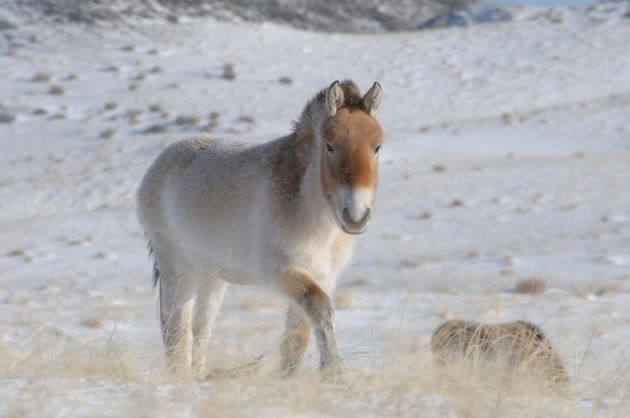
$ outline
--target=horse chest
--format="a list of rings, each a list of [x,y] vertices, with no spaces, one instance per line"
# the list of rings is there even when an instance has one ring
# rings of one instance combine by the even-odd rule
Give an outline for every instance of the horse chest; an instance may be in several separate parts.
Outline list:
[[[333,235],[324,239],[308,241],[301,243],[297,243],[289,248],[288,258],[289,264],[307,270],[320,281],[327,280],[337,275],[337,273],[349,259],[351,252],[351,245],[339,245],[340,241],[337,236]]]

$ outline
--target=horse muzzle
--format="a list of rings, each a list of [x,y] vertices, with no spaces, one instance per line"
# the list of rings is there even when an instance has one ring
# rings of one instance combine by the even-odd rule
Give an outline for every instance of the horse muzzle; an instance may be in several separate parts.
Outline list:
[[[371,215],[371,209],[367,207],[363,215],[359,220],[355,220],[350,214],[349,208],[345,207],[342,212],[342,220],[341,224],[342,228],[346,233],[351,234],[361,234],[367,230],[367,225]]]

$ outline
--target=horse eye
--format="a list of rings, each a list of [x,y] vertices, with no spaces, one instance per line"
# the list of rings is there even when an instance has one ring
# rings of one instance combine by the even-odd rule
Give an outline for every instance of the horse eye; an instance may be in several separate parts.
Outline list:
[[[379,146],[378,146],[374,149],[374,153],[378,154],[379,150],[380,152],[381,146],[380,144]]]
[[[329,153],[333,153],[334,151],[334,149],[331,144],[327,143],[326,144],[326,149]]]

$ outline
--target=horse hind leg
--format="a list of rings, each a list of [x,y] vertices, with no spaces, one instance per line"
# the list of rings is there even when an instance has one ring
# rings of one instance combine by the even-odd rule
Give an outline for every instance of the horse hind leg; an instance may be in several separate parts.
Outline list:
[[[203,377],[205,372],[206,356],[211,334],[211,330],[212,324],[219,310],[227,284],[219,278],[212,276],[212,277],[203,277],[199,284],[193,317],[192,330],[193,336],[192,369],[196,375]]]
[[[288,377],[294,374],[302,361],[309,341],[311,330],[311,326],[308,318],[301,309],[294,306],[290,306],[286,315],[286,326],[281,345],[281,355],[282,359],[281,372],[283,377]]]
[[[159,242],[152,241],[155,259],[159,273],[158,285],[159,289],[159,300],[160,320],[163,342],[165,346],[167,363],[170,370],[178,374],[188,374],[191,368],[192,358],[192,318],[194,303],[194,298],[197,285],[194,269],[174,246]]]

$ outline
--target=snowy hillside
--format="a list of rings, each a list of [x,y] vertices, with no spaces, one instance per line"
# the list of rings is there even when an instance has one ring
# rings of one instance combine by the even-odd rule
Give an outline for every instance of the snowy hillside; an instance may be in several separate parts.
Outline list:
[[[630,42],[630,19],[599,9],[532,11],[510,22],[464,28],[366,35],[312,33],[271,24],[229,23],[181,19],[178,25],[153,21],[130,26],[39,25],[16,28],[0,63],[0,359],[0,415],[49,416],[133,415],[306,416],[460,415],[494,410],[494,415],[577,416],[594,412],[618,417],[628,408],[629,363],[624,354],[630,340]],[[257,289],[230,287],[217,323],[210,356],[214,367],[244,363],[265,354],[263,370],[254,377],[193,382],[176,382],[163,375],[162,352],[145,242],[135,216],[134,192],[145,169],[165,146],[181,138],[206,135],[236,137],[257,143],[286,134],[309,98],[332,81],[351,77],[365,90],[377,79],[385,91],[380,119],[386,133],[377,201],[369,231],[358,238],[353,262],[341,277],[336,295],[338,338],[347,369],[346,382],[335,385],[320,384],[315,371],[318,356],[310,346],[302,375],[292,382],[274,378],[275,349],[283,328],[284,302]],[[571,393],[561,396],[448,390],[433,379],[428,342],[435,327],[450,317],[492,322],[525,318],[540,325],[561,355],[572,381]],[[518,281],[534,278],[546,282],[546,291],[532,295],[515,292]]]

